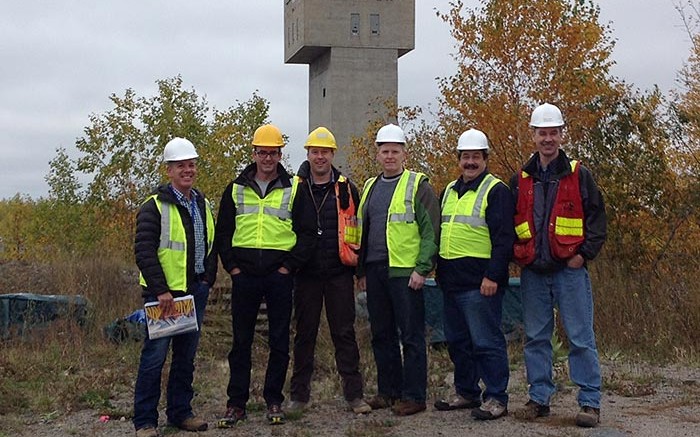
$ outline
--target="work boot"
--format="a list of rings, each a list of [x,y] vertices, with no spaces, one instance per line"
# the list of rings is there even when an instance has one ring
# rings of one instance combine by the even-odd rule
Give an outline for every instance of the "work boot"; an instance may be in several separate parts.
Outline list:
[[[458,394],[450,399],[443,399],[437,400],[434,404],[435,409],[442,411],[448,411],[460,409],[471,409],[479,407],[481,405],[481,401],[478,399],[468,399]]]
[[[287,404],[286,410],[291,413],[301,413],[305,411],[307,408],[308,404],[309,403],[301,401],[293,400]]]
[[[268,407],[267,416],[268,421],[270,425],[284,424],[286,418],[284,413],[282,410],[280,405],[276,404],[273,404]]]
[[[179,429],[192,432],[206,431],[208,428],[208,423],[202,419],[196,416],[191,416],[186,419],[178,424],[174,425]]]
[[[367,404],[374,410],[389,408],[396,402],[392,398],[379,394],[378,394],[367,400]]]
[[[246,410],[242,408],[230,406],[227,409],[224,416],[217,421],[217,428],[229,428],[234,426],[246,420],[247,418]]]
[[[349,409],[353,411],[356,414],[366,414],[371,412],[373,408],[366,402],[361,398],[357,398],[351,401],[348,401],[348,405]]]
[[[425,402],[418,402],[411,400],[402,400],[395,403],[392,409],[393,413],[398,416],[406,416],[415,414],[426,410],[426,406]]]
[[[136,437],[160,437],[160,435],[156,427],[151,426],[147,426],[136,430]]]
[[[583,406],[580,410],[575,419],[577,426],[582,427],[589,428],[596,427],[600,421],[600,409],[587,406]]]
[[[478,408],[474,408],[471,412],[471,416],[478,420],[492,420],[497,419],[504,416],[508,414],[507,406],[493,398],[489,398]]]
[[[550,407],[546,405],[542,405],[532,400],[529,400],[524,407],[514,412],[514,416],[519,419],[524,420],[530,421],[535,419],[539,417],[544,417],[549,416],[550,412]]]

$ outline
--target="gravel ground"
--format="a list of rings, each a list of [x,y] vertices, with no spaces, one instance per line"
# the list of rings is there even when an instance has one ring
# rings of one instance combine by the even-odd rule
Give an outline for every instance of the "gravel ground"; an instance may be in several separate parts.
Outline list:
[[[575,426],[573,419],[576,412],[575,390],[567,386],[559,390],[552,402],[552,416],[531,422],[519,421],[512,416],[489,422],[473,421],[467,411],[439,412],[430,406],[426,412],[408,417],[395,417],[387,410],[375,411],[367,415],[355,415],[345,410],[343,401],[330,401],[311,405],[302,417],[278,426],[268,426],[262,411],[251,411],[247,422],[232,429],[213,429],[196,434],[203,436],[347,436],[351,437],[372,436],[416,437],[421,436],[600,436],[615,437],[620,436],[653,437],[700,436],[700,369],[675,367],[655,368],[640,365],[606,364],[603,369],[606,379],[616,381],[615,391],[606,391],[603,398],[601,424],[595,429],[582,429]],[[74,436],[116,436],[133,435],[133,427],[128,419],[114,417],[102,423],[96,411],[84,410],[62,416],[38,421],[20,417],[16,418],[17,427],[5,435],[52,437]],[[516,370],[511,377],[511,409],[517,409],[527,400],[523,387],[522,370]],[[207,418],[212,426],[220,408],[219,404],[200,402],[198,413]],[[193,435],[165,426],[162,430],[165,435]],[[130,400],[126,397],[114,403],[128,409]],[[614,376],[621,373],[627,375],[627,379]],[[631,368],[634,375],[629,377]]]

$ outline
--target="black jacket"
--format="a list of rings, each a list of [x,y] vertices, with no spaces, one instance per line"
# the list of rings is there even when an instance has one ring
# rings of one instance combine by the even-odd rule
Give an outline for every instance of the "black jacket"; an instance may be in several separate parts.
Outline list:
[[[527,267],[539,272],[550,272],[560,270],[566,266],[566,260],[553,260],[549,248],[547,226],[558,188],[560,179],[571,174],[570,160],[563,150],[559,150],[559,154],[556,159],[549,164],[547,173],[543,172],[539,164],[539,153],[535,152],[522,169],[533,177],[535,229],[536,247],[536,260]],[[607,236],[607,223],[603,198],[589,170],[580,164],[579,181],[584,217],[584,241],[577,251],[586,261],[594,259],[601,250]],[[518,193],[518,174],[514,174],[510,182],[514,205],[517,205]]]
[[[356,186],[350,181],[338,182],[341,172],[332,166],[332,181],[322,185],[311,184],[310,171],[310,165],[308,161],[303,161],[297,173],[301,180],[297,195],[307,197],[306,204],[311,204],[314,214],[314,225],[321,231],[320,235],[316,231],[316,244],[309,262],[302,267],[298,274],[307,276],[324,277],[330,277],[350,271],[354,271],[354,268],[343,265],[340,260],[338,242],[338,217],[337,202],[335,192],[335,185],[338,185],[341,208],[348,208],[351,195],[356,208],[359,204],[359,195]],[[348,185],[351,189],[348,195]]]
[[[136,221],[136,230],[134,250],[136,263],[149,286],[143,288],[144,297],[150,295],[155,296],[173,290],[169,290],[157,253],[160,242],[161,216],[154,199],[150,199],[140,207]],[[211,285],[215,283],[218,265],[215,249],[204,259],[205,272],[202,278],[196,278],[194,267],[194,228],[189,211],[178,202],[168,183],[157,187],[154,191],[160,201],[176,205],[186,232],[187,244],[187,286],[190,291],[198,279],[204,279]],[[206,228],[206,206],[203,193],[193,189],[197,194],[197,203],[205,228],[205,238],[215,230]],[[173,293],[174,297],[179,297],[183,293]]]
[[[296,272],[310,258],[315,242],[315,222],[313,205],[306,205],[305,196],[300,196],[298,189],[292,208],[292,226],[297,238],[296,244],[290,252],[273,249],[263,249],[232,247],[232,238],[235,231],[236,206],[232,196],[233,183],[253,188],[262,198],[273,190],[291,186],[292,176],[278,163],[278,177],[269,183],[265,194],[261,193],[258,185],[254,180],[257,169],[256,163],[252,163],[245,168],[238,177],[227,186],[223,193],[217,218],[215,244],[222,262],[223,267],[229,272],[238,266],[244,273],[261,276],[268,274],[283,266],[292,272]]]

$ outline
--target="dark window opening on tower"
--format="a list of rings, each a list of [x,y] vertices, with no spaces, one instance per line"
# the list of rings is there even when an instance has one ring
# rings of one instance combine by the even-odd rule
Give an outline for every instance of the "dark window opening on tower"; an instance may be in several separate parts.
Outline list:
[[[351,13],[351,34],[354,35],[359,35],[360,18],[360,14],[358,13]]]
[[[369,19],[370,17],[370,27],[371,35],[379,35],[380,33],[380,25],[379,14],[370,14]]]
[[[322,94],[325,99],[326,96],[326,90],[325,86],[322,90]]]

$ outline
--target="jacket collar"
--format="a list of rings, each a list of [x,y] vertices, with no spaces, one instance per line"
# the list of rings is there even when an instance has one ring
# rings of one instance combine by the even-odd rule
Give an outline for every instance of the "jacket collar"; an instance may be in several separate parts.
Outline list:
[[[235,184],[247,186],[252,186],[257,170],[257,165],[254,161],[246,167],[234,181]],[[291,186],[291,181],[292,175],[288,173],[282,164],[278,162],[277,169],[277,177],[270,182],[270,186],[280,186],[285,188]]]
[[[570,159],[563,150],[560,149],[557,157],[550,163],[548,167],[551,174],[554,179],[560,179],[571,173]],[[539,170],[539,152],[535,152],[523,167],[522,170],[526,172],[533,177],[538,178]]]
[[[297,172],[297,176],[298,176],[305,180],[312,182],[312,177],[310,169],[310,163],[306,159],[300,166]],[[337,182],[342,172],[332,165],[331,167],[332,177],[331,182]]]

